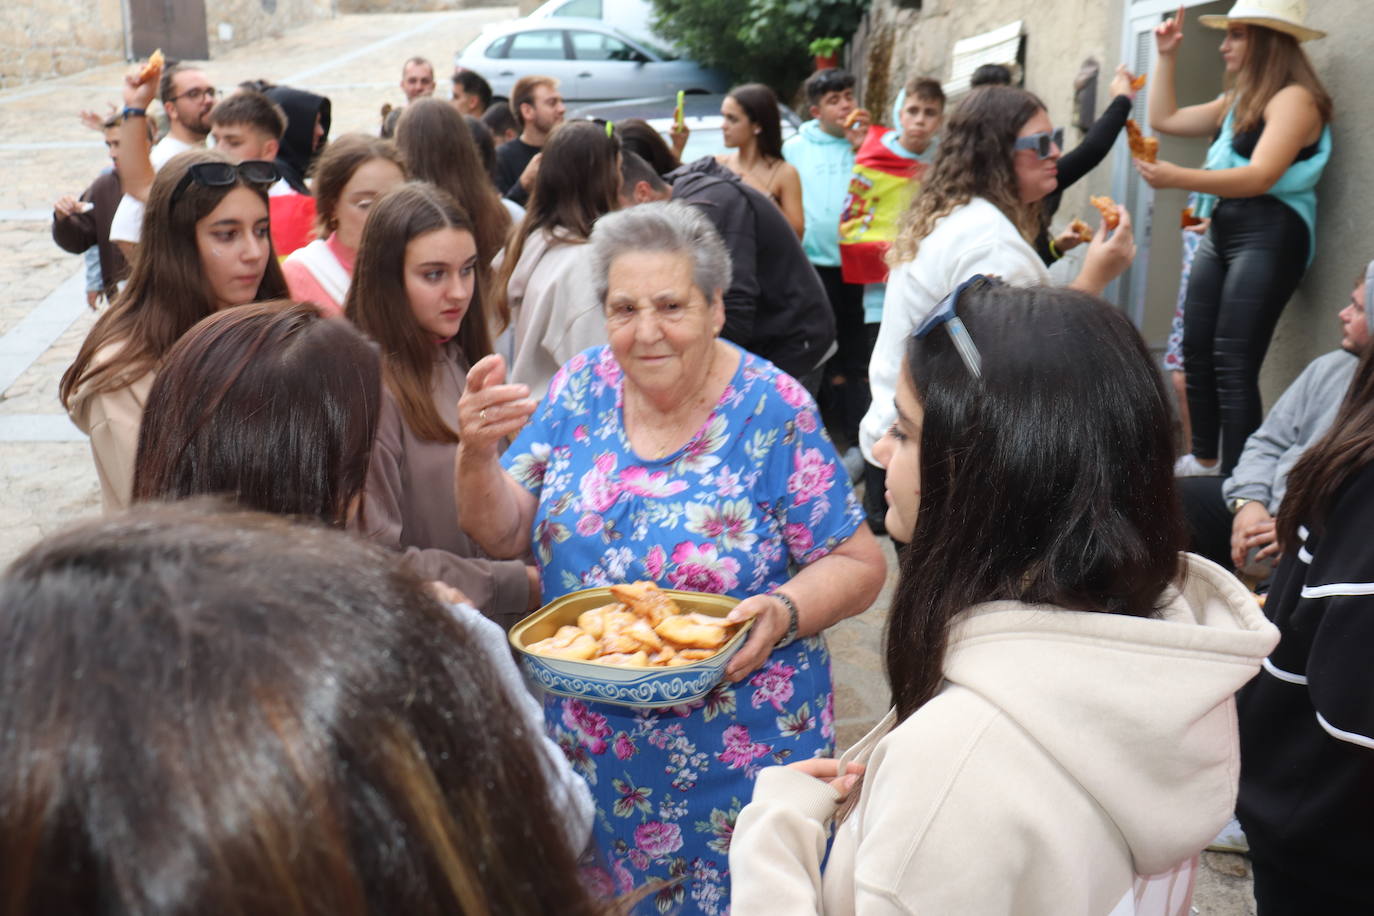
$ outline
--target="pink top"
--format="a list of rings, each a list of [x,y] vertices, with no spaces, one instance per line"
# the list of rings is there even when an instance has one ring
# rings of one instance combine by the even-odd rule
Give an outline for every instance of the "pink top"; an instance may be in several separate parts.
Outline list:
[[[289,257],[281,264],[291,298],[297,301],[309,301],[317,304],[325,317],[338,317],[343,315],[343,303],[328,293],[303,260],[295,257]],[[351,278],[357,252],[338,241],[337,233],[333,233],[324,241],[328,250]]]

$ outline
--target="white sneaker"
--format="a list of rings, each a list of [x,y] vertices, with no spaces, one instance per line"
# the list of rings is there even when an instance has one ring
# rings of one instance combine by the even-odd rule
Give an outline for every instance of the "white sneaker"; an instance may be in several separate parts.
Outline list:
[[[863,478],[865,469],[865,460],[858,446],[852,446],[842,455],[841,460],[852,484],[856,484]]]
[[[1193,454],[1187,453],[1175,460],[1174,473],[1176,477],[1201,477],[1220,476],[1221,471],[1219,459],[1213,466],[1204,466]]]
[[[1235,853],[1249,853],[1248,841],[1237,819],[1233,817],[1206,848],[1210,851],[1215,851]]]

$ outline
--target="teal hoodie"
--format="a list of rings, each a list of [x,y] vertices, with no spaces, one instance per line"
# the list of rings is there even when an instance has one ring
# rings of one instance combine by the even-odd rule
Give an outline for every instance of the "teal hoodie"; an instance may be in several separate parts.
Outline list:
[[[846,203],[855,156],[852,146],[846,137],[836,137],[824,132],[816,119],[804,123],[797,134],[783,144],[784,158],[798,170],[802,186],[805,223],[803,247],[809,260],[818,267],[839,267],[841,263],[838,236],[839,219]]]

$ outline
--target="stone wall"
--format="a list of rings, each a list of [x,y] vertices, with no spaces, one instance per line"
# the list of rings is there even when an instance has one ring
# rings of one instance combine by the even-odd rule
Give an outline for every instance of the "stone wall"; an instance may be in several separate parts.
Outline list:
[[[284,30],[305,24],[311,21],[335,15],[336,0],[208,0],[205,8],[211,58],[234,47],[266,37],[280,35]]]
[[[0,88],[15,86],[37,79],[70,74],[93,66],[119,61],[124,55],[124,38],[120,0],[10,0],[0,5]]]

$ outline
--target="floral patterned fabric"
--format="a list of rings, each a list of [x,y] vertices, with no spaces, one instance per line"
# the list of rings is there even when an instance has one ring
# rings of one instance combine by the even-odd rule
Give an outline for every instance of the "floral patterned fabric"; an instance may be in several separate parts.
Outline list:
[[[683,449],[660,460],[643,460],[632,450],[622,422],[623,375],[608,347],[581,352],[558,372],[536,414],[501,460],[509,472],[539,499],[532,535],[546,601],[576,589],[648,578],[667,587],[748,597],[784,584],[801,566],[821,558],[854,533],[864,517],[808,393],[770,363],[741,350],[739,367],[711,415]],[[775,651],[763,666],[735,685],[725,681],[701,702],[645,711],[554,696],[545,698],[546,727],[590,785],[597,807],[596,839],[608,870],[595,877],[608,897],[658,879],[683,879],[639,904],[636,913],[729,913],[728,848],[735,818],[752,794],[752,781],[761,767],[833,752],[833,715],[829,655],[819,635]]]

